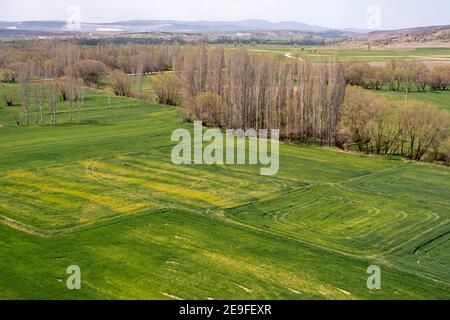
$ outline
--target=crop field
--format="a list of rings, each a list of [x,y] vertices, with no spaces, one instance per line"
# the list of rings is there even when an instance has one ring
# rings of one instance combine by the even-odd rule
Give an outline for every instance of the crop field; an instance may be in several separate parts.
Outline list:
[[[371,50],[367,49],[350,49],[343,47],[306,46],[273,46],[265,46],[249,47],[250,52],[277,55],[284,55],[288,54],[292,57],[297,57],[309,60],[313,62],[325,62],[336,59],[342,62],[351,62],[355,61],[362,62],[385,62],[389,60],[398,59],[419,60],[440,63],[448,63],[450,60],[450,48],[427,48],[405,49],[375,49]]]
[[[326,148],[281,144],[280,173],[272,177],[261,176],[256,166],[219,165],[177,166],[171,163],[172,131],[181,128],[192,129],[192,125],[182,122],[180,109],[134,99],[111,97],[106,91],[86,89],[81,119],[75,111],[73,121],[69,121],[67,107],[61,101],[58,106],[57,125],[17,126],[10,111],[21,107],[0,107],[0,299],[434,299],[450,299],[450,167],[410,162],[402,159],[367,156]],[[82,272],[82,290],[70,291],[66,287],[68,265],[79,265]],[[382,268],[382,290],[367,290],[367,267],[374,264]],[[448,107],[449,95],[443,93],[437,98],[427,93],[438,107]],[[0,86],[0,97],[7,90],[18,93],[16,85]]]
[[[442,110],[446,110],[450,112],[450,91],[442,91],[430,93],[431,92],[409,92],[407,97],[405,92],[386,91],[372,91],[379,95],[389,99],[393,101],[405,101],[406,97],[411,100],[415,100],[430,104],[431,104]]]

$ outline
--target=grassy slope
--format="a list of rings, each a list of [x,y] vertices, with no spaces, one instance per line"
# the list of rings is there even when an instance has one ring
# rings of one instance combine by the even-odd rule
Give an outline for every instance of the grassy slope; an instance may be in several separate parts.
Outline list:
[[[130,99],[113,98],[111,110],[101,92],[88,90],[84,125],[66,123],[53,127],[16,127],[4,107],[0,107],[0,217],[0,298],[196,298],[285,298],[290,299],[449,298],[449,210],[450,170],[446,168],[350,154],[313,147],[281,146],[281,170],[277,177],[261,177],[255,167],[217,166],[177,167],[170,163],[172,129],[191,126],[181,123],[178,110]],[[383,272],[383,291],[371,292],[366,289],[366,268],[373,263],[381,264]],[[82,268],[83,290],[75,292],[65,289],[66,267],[76,263]],[[61,103],[60,121],[68,118]]]
[[[408,95],[408,99],[421,101],[426,103],[430,103],[443,110],[446,110],[450,112],[450,91],[440,91],[432,93],[428,92],[410,92]],[[372,91],[377,94],[385,97],[394,101],[404,101],[406,97],[406,92],[380,91]]]

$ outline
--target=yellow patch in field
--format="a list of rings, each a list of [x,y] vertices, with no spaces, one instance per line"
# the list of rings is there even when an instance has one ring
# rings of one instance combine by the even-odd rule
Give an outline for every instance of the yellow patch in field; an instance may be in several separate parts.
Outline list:
[[[79,207],[79,203],[70,200],[66,198],[61,197],[48,194],[44,194],[41,192],[37,192],[29,189],[25,190],[22,190],[18,188],[14,188],[10,186],[3,187],[4,191],[8,191],[16,195],[20,195],[33,196],[36,200],[49,203],[55,204],[61,207],[66,208],[70,208],[74,209]]]
[[[242,179],[242,180],[235,179],[237,182],[227,181],[219,175],[215,176],[214,179],[202,176],[202,170],[191,170],[190,174],[183,173],[178,171],[152,167],[142,164],[136,164],[135,162],[142,163],[142,160],[132,159],[130,158],[126,160],[122,157],[123,161],[131,160],[134,163],[126,162],[126,166],[143,172],[139,176],[145,175],[148,176],[153,176],[158,179],[162,179],[174,183],[194,185],[198,188],[212,190],[211,193],[215,195],[219,195],[223,199],[233,199],[238,195],[236,191],[237,186],[240,186],[241,191],[240,195],[244,194],[253,196],[257,196],[265,193],[266,191],[261,192],[253,188],[247,188],[251,184],[246,180]]]
[[[171,113],[171,110],[162,110],[164,111],[160,111],[150,112],[149,114],[152,118],[162,116],[166,116]]]
[[[39,176],[29,172],[23,171],[12,171],[7,173],[7,177],[16,178],[21,178],[27,180],[19,180],[15,179],[14,183],[21,185],[34,187],[44,192],[50,192],[63,194],[73,196],[84,199],[91,202],[94,202],[107,208],[120,213],[129,213],[148,207],[148,203],[138,202],[140,203],[135,203],[112,196],[99,194],[93,194],[88,192],[66,188],[60,187],[54,184],[53,185],[45,183],[30,181],[33,179],[39,179]]]
[[[138,172],[107,164],[98,162],[95,166],[98,169],[108,170],[110,173],[95,171],[94,175],[105,179],[118,181],[121,182],[139,185],[148,188],[170,194],[175,194],[183,197],[201,200],[211,204],[224,204],[223,200],[209,193],[200,191],[194,189],[177,186],[170,184],[161,183],[128,176],[129,175],[135,176]]]
[[[131,163],[127,162],[126,164],[136,169],[141,170],[147,174],[154,173],[155,175],[167,177],[166,176],[176,177],[184,180],[188,179],[194,181],[198,181],[207,182],[206,178],[202,178],[200,175],[196,175],[190,174],[182,173],[175,170],[176,168],[171,169],[173,170],[152,167],[144,164],[146,163],[142,160],[133,158],[128,158],[121,156],[116,159],[123,161],[133,161],[138,163]]]
[[[222,182],[237,185],[247,185],[249,181],[245,179],[235,178],[219,174],[210,173],[209,171],[199,169],[193,166],[184,166],[171,164],[149,160],[135,159],[137,161],[145,164],[150,167],[160,169],[172,171],[177,171],[185,174],[189,176],[198,176],[210,181],[214,181],[219,180]]]
[[[15,212],[16,210],[16,208],[14,206],[7,202],[2,200],[0,200],[0,210],[10,211],[11,212]]]
[[[133,202],[135,203],[131,203],[127,204],[125,208],[123,208],[123,213],[132,213],[140,211],[144,209],[156,208],[160,206],[157,205],[149,202]]]
[[[21,170],[13,170],[15,171],[10,171],[5,175],[9,177],[24,178],[32,178],[36,177],[36,175],[29,172],[28,172]]]

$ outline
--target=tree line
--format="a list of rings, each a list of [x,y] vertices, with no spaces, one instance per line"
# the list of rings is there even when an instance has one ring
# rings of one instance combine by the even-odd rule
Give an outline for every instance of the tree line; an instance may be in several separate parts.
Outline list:
[[[387,99],[378,97],[371,92],[356,86],[348,86],[342,109],[342,117],[339,132],[339,144],[344,148],[348,149],[351,145],[355,145],[360,152],[388,155],[396,155],[405,157],[411,160],[444,161],[450,165],[450,139],[449,132],[450,120],[447,112],[438,110],[437,108],[418,101],[394,102]]]
[[[3,82],[15,82],[22,70],[27,69],[31,72],[34,65],[38,65],[48,75],[52,75],[56,77],[63,77],[67,72],[67,68],[76,69],[88,82],[95,83],[98,77],[111,70],[119,70],[127,74],[148,73],[171,70],[173,56],[181,49],[179,45],[142,45],[130,43],[125,45],[99,44],[95,46],[84,46],[73,42],[65,41],[32,41],[20,43],[0,43],[0,67],[3,71]]]
[[[225,52],[223,48],[188,47],[174,58],[173,68],[182,85],[184,117],[189,121],[198,120],[221,128],[240,129],[280,129],[280,134],[284,139],[301,142],[312,141],[332,146],[336,145],[342,102],[344,98],[345,86],[344,71],[340,63],[316,65],[307,62],[286,60],[282,57],[275,57],[264,55],[251,55],[244,48]]]
[[[391,60],[384,66],[372,66],[367,63],[351,63],[346,66],[346,80],[347,84],[361,86],[367,89],[398,91],[429,91],[450,90],[450,65],[437,65],[429,67],[423,63],[414,61],[404,60]]]
[[[185,121],[202,121],[207,125],[223,128],[246,129],[280,129],[282,139],[295,142],[314,142],[367,153],[402,156],[412,160],[443,161],[450,163],[449,117],[447,113],[427,104],[416,101],[393,102],[377,96],[355,83],[349,82],[349,69],[338,63],[314,64],[299,60],[295,61],[264,55],[251,55],[245,50],[235,50],[224,52],[223,48],[189,47],[174,58],[174,75],[159,76],[156,82],[157,94],[161,102],[182,105]],[[404,74],[405,70],[414,74],[422,70],[421,64],[391,61],[387,66],[387,70],[395,69],[402,77],[397,76],[392,90],[412,89],[416,81]],[[433,77],[432,72],[439,72],[439,77],[445,78],[440,71],[445,66],[425,71],[426,76]],[[447,88],[441,84],[440,89]],[[182,100],[179,93],[181,89]]]
[[[152,78],[152,87],[159,103],[182,107],[184,119],[188,121],[201,121],[206,125],[230,129],[279,129],[282,139],[292,142],[315,143],[378,154],[403,156],[413,160],[445,161],[450,164],[449,115],[431,106],[415,101],[396,103],[378,97],[363,89],[416,90],[445,90],[450,88],[448,66],[427,67],[423,64],[410,61],[391,61],[384,67],[374,67],[364,63],[345,64],[334,62],[321,64],[269,55],[252,55],[242,47],[224,51],[224,47],[188,46],[150,46],[133,44],[123,45],[102,44],[88,47],[68,42],[56,43],[47,42],[38,44],[0,44],[0,67],[3,71],[3,82],[19,82],[23,113],[19,115],[15,110],[15,117],[18,124],[44,124],[44,110],[48,110],[52,125],[57,122],[57,100],[67,101],[68,120],[73,121],[77,112],[82,123],[84,97],[83,86],[99,87],[106,79],[116,95],[142,97],[143,74],[161,72]],[[13,105],[13,96],[7,93],[4,98],[7,105]]]
[[[44,124],[44,113],[49,113],[52,125],[57,122],[57,100],[66,101],[68,106],[69,121],[74,121],[74,111],[78,111],[80,121],[82,121],[83,91],[83,85],[97,88],[103,85],[103,81],[108,82],[115,94],[119,96],[133,96],[142,97],[144,74],[154,72],[170,70],[172,66],[172,60],[179,48],[178,46],[154,46],[131,44],[123,45],[99,44],[95,46],[84,46],[71,42],[38,41],[21,43],[0,43],[0,68],[2,72],[2,82],[19,84],[20,97],[22,108],[21,112],[15,109],[11,111],[18,124]],[[5,103],[9,106],[13,106],[15,97],[10,91],[4,95]],[[130,79],[129,74],[135,75],[136,84]],[[132,89],[135,85],[137,92]]]

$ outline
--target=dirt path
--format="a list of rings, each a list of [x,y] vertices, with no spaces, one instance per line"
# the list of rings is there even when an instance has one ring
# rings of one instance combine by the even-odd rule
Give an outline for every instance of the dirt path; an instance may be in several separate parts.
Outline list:
[[[286,53],[285,56],[286,57],[289,59],[291,59],[304,62],[305,60],[301,58],[297,57],[293,57],[291,53]]]

